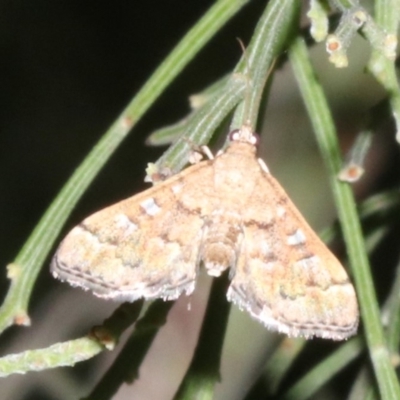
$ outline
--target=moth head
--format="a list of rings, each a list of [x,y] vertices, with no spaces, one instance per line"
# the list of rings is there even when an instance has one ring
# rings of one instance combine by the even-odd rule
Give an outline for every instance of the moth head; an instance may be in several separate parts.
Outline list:
[[[257,147],[260,142],[260,138],[258,134],[254,132],[250,124],[244,124],[241,128],[237,129],[234,130],[229,133],[229,140],[232,142],[242,142],[250,144]]]

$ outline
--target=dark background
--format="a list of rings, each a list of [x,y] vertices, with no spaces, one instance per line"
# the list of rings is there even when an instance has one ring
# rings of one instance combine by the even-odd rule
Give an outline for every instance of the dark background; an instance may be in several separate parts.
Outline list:
[[[2,263],[11,261],[24,241],[62,185],[123,108],[183,35],[214,1],[181,1],[117,1],[101,6],[96,2],[65,1],[3,2],[0,8],[0,89],[1,97],[0,120],[0,171],[2,185],[0,243],[7,243],[0,255]],[[145,167],[149,160],[155,160],[161,152],[144,146],[144,140],[153,129],[174,121],[188,110],[187,96],[199,90],[234,66],[241,52],[235,37],[249,38],[258,13],[262,10],[263,1],[254,1],[239,14],[186,70],[182,76],[169,88],[112,158],[80,204],[76,221],[90,210],[130,195],[143,180]]]

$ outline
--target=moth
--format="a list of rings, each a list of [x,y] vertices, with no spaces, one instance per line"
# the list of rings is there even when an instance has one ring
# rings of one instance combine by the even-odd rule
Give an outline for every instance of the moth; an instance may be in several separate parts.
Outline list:
[[[359,313],[355,291],[344,268],[313,231],[278,182],[273,178],[264,162],[256,156],[256,135],[247,123],[231,133],[229,147],[214,158],[202,161],[190,167],[145,191],[102,210],[88,217],[71,231],[61,243],[52,261],[51,272],[55,277],[92,292],[100,298],[132,302],[140,298],[172,300],[183,294],[189,295],[193,292],[199,268],[203,265],[209,275],[217,277],[229,267],[231,281],[226,297],[270,329],[296,337],[319,337],[337,340],[345,339],[357,332]]]

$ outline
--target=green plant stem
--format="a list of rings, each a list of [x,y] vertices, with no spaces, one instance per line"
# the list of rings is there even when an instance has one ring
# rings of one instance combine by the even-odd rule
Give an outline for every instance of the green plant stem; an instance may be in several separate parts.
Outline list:
[[[383,323],[386,327],[386,333],[388,348],[398,366],[399,358],[398,353],[400,333],[400,263],[398,263],[394,280],[389,294],[386,300],[381,312]],[[375,388],[374,381],[370,369],[366,365],[359,373],[353,384],[353,386],[350,399],[369,398],[373,399],[378,398]],[[371,393],[368,395],[365,393]]]
[[[108,130],[89,154],[64,186],[59,194],[47,210],[10,267],[8,275],[11,280],[11,284],[0,312],[0,332],[12,324],[29,325],[30,321],[27,310],[33,286],[42,265],[69,215],[84,192],[104,165],[132,128],[149,108],[160,94],[218,30],[236,13],[246,4],[249,0],[218,0],[187,34],[159,67]]]
[[[144,316],[137,323],[133,332],[128,340],[113,363],[90,394],[84,400],[104,400],[111,399],[123,382],[127,382],[131,383],[138,378],[140,366],[145,356],[160,328],[165,324],[168,313],[174,303],[161,300],[155,300],[149,307]]]
[[[398,352],[400,341],[400,262],[398,262],[394,279],[390,294],[383,309],[383,318],[387,326],[387,332],[386,332],[388,343],[388,347],[391,353],[397,357],[399,357]]]
[[[47,369],[74,365],[79,362],[84,361],[93,357],[106,349],[113,349],[123,331],[137,319],[144,301],[139,301],[134,303],[126,303],[117,308],[110,317],[105,320],[102,326],[95,327],[90,334],[85,337],[61,343],[58,343],[43,349],[29,350],[21,353],[8,355],[4,357],[0,358],[0,377],[4,377],[13,374],[23,374],[30,371],[41,371]]]
[[[360,204],[359,208],[359,216],[362,223],[365,235],[370,237],[377,232],[382,230],[390,223],[400,219],[399,190],[390,190],[392,191],[383,192],[370,197]],[[336,222],[319,234],[323,241],[329,243],[341,236],[340,225]],[[370,252],[376,247],[373,246],[367,250]]]
[[[228,285],[228,275],[226,272],[222,277],[213,280],[205,316],[198,341],[192,361],[176,395],[175,400],[209,400],[213,399],[214,389],[215,384],[220,380],[220,374],[219,370],[223,343],[230,309],[230,305],[226,300],[226,292]]]
[[[46,369],[67,366],[71,366],[79,362],[93,357],[104,350],[104,346],[93,338],[87,337],[77,339],[52,345],[45,349],[38,349],[25,351],[21,353],[8,355],[0,359],[0,378],[8,376],[12,374],[24,374],[30,371],[41,371]]]
[[[286,7],[280,7],[279,2],[270,2],[270,9],[268,14],[266,13],[264,18],[261,18],[257,26],[251,42],[247,51],[248,58],[244,57],[243,60],[244,64],[241,69],[241,73],[245,74],[248,81],[248,86],[246,96],[243,101],[242,112],[238,111],[233,121],[241,120],[240,124],[236,123],[237,126],[248,123],[255,128],[259,115],[261,100],[264,92],[265,84],[268,78],[268,72],[273,64],[274,57],[277,56],[276,48],[273,44],[273,39],[280,41],[280,47],[288,42],[288,37],[289,29],[293,26],[286,26],[286,30],[282,30],[282,20],[288,20],[292,21],[293,16],[297,14],[298,9],[294,6],[290,9]],[[268,17],[268,25],[262,22]],[[269,44],[264,41],[267,36]],[[269,15],[274,15],[276,18],[270,18]]]
[[[242,79],[232,76],[228,81],[224,88],[197,113],[190,120],[182,136],[171,146],[168,149],[156,163],[160,169],[166,167],[174,173],[182,169],[187,164],[188,160],[187,156],[192,149],[194,145],[200,145],[208,143],[212,135],[224,119],[241,100],[245,89],[245,83]]]
[[[247,78],[247,92],[242,105],[241,109],[237,110],[233,119],[232,126],[236,128],[246,123],[250,123],[251,127],[256,127],[256,123],[258,119],[262,98],[266,82],[270,71],[276,57],[281,54],[284,48],[289,42],[294,31],[299,13],[299,2],[293,1],[284,0],[280,1],[270,1],[265,12],[258,23],[251,41],[248,48],[241,61],[236,68],[234,72],[242,74]]]
[[[340,348],[313,368],[303,377],[284,394],[281,398],[285,400],[305,400],[309,398],[337,373],[346,366],[358,356],[359,356],[363,349],[363,344],[360,338],[355,338],[340,346]]]
[[[192,110],[183,118],[174,124],[160,128],[150,134],[146,141],[147,145],[157,146],[161,145],[172,144],[178,138],[185,135],[185,132],[190,132],[189,124],[196,118],[196,116],[203,112],[205,105],[212,103],[216,96],[217,96],[226,88],[228,81],[232,78],[230,73],[214,82],[200,92],[193,94],[189,96],[189,102]]]
[[[174,172],[181,169],[187,162],[186,154],[194,144],[206,144],[216,129],[242,98],[244,103],[240,111],[235,114],[233,125],[236,128],[241,126],[244,122],[250,122],[253,127],[256,123],[261,99],[268,74],[267,72],[271,67],[273,59],[281,52],[283,47],[288,41],[295,18],[299,10],[299,3],[292,0],[285,0],[280,2],[270,1],[268,12],[261,17],[251,41],[244,55],[225,85],[190,121],[186,128],[185,132],[179,140],[171,146],[157,162],[159,168],[167,167]],[[246,95],[243,100],[243,93],[246,89]]]
[[[307,342],[304,338],[293,338],[285,337],[267,363],[264,370],[263,376],[260,378],[267,382],[265,384],[269,395],[276,395],[280,385],[297,357],[304,348]]]
[[[389,95],[389,99],[397,129],[397,139],[400,143],[400,88],[397,80],[396,71],[395,60],[389,60],[378,50],[373,50],[370,60],[368,64],[368,69],[385,89]],[[396,38],[400,15],[400,6],[398,0],[375,0],[375,22],[384,30],[386,34],[393,34]]]
[[[348,184],[340,183],[335,176],[341,168],[341,158],[334,127],[327,102],[322,89],[316,78],[309,60],[307,49],[302,39],[297,39],[289,51],[289,57],[314,129],[321,152],[329,171],[334,197],[337,207],[352,270],[356,285],[365,332],[366,339],[382,399],[386,400],[400,398],[400,390],[397,378],[391,363],[382,328],[378,305],[371,275],[362,232],[352,191]]]

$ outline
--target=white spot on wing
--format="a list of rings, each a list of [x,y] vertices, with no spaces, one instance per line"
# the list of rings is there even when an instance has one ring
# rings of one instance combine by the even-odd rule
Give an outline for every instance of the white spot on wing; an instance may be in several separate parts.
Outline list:
[[[262,265],[261,265],[264,271],[267,272],[268,270],[268,272],[272,271],[274,267],[276,264],[276,262],[272,261],[266,263],[262,263]]]
[[[70,236],[75,235],[81,235],[81,234],[85,233],[85,230],[79,226],[75,226],[70,232],[69,234]]]
[[[301,229],[297,229],[294,234],[290,235],[287,236],[287,244],[293,246],[294,246],[306,243],[306,238],[302,230]]]
[[[271,254],[272,252],[271,246],[265,241],[262,241],[260,245],[261,252],[263,256],[266,256]]]
[[[183,185],[181,184],[177,184],[173,186],[172,187],[171,189],[174,194],[177,194],[181,192]]]
[[[149,198],[149,199],[144,200],[140,205],[145,211],[148,215],[153,216],[154,216],[161,211],[161,209],[155,202],[153,198]]]
[[[285,208],[281,206],[280,205],[277,209],[277,215],[280,219],[281,218],[284,216],[285,216],[286,212]]]
[[[119,214],[115,216],[114,220],[117,228],[123,229],[125,231],[129,234],[138,229],[138,226],[129,219],[126,215],[122,214]]]

